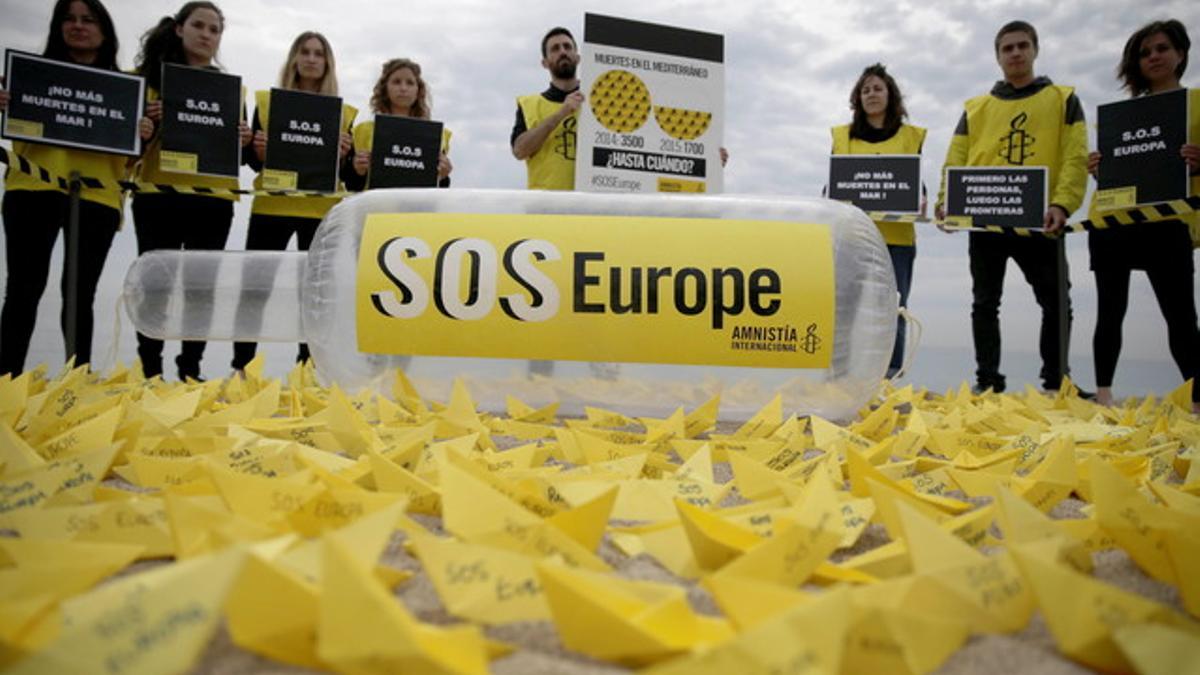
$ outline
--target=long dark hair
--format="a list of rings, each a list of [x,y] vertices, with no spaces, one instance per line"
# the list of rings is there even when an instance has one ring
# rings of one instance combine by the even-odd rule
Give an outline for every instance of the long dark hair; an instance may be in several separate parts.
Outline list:
[[[395,58],[384,63],[381,69],[381,74],[374,87],[371,102],[372,110],[377,113],[390,113],[397,114],[404,112],[413,117],[423,119],[429,119],[431,111],[431,103],[427,85],[422,76],[420,65],[410,59],[404,58]],[[392,111],[387,91],[387,82],[391,75],[401,69],[408,69],[413,73],[418,85],[418,91],[414,101],[408,111]]]
[[[1142,74],[1140,64],[1142,42],[1155,34],[1163,34],[1177,51],[1181,53],[1182,58],[1175,71],[1176,77],[1182,77],[1187,67],[1190,42],[1186,29],[1180,21],[1173,19],[1162,21],[1155,21],[1142,27],[1130,37],[1124,48],[1122,58],[1117,70],[1117,78],[1123,82],[1123,87],[1133,96],[1149,93],[1150,83]]]
[[[176,27],[186,22],[193,12],[199,9],[208,9],[215,12],[224,24],[224,15],[215,3],[205,0],[194,0],[183,5],[174,17],[168,16],[162,18],[157,25],[146,32],[141,39],[141,48],[135,66],[138,73],[146,79],[147,86],[156,89],[161,89],[162,63],[177,63],[186,64],[187,60],[183,48],[182,39],[176,34]]]
[[[96,60],[91,66],[108,70],[118,70],[116,59],[119,45],[114,25],[109,12],[99,0],[77,0],[84,4],[95,17],[103,36],[103,40],[98,50]],[[66,20],[73,0],[57,0],[52,12],[46,46],[42,56],[61,61],[72,62],[68,48],[64,39],[62,25]]]
[[[899,87],[893,78],[882,64],[876,63],[865,68],[855,84],[850,95],[850,102],[853,113],[850,134],[851,138],[865,138],[869,133],[871,128],[862,105],[862,88],[869,77],[878,77],[884,82],[888,92],[888,101],[885,111],[884,130],[893,134],[902,125],[907,113]]]

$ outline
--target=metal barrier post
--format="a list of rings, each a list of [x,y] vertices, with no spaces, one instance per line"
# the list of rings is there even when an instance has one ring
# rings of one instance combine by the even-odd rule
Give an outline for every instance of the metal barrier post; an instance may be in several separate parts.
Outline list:
[[[77,339],[78,329],[77,325],[79,262],[80,251],[79,236],[79,217],[82,182],[79,171],[73,171],[70,175],[68,184],[69,210],[66,233],[64,267],[66,292],[63,301],[64,321],[63,325],[66,356],[68,360],[78,353]]]
[[[1062,235],[1056,237],[1057,258],[1059,345],[1058,343],[1059,364],[1058,380],[1055,384],[1055,388],[1061,387],[1063,378],[1067,375],[1069,369],[1068,362],[1071,325],[1069,289],[1069,273],[1066,254],[1066,237]]]

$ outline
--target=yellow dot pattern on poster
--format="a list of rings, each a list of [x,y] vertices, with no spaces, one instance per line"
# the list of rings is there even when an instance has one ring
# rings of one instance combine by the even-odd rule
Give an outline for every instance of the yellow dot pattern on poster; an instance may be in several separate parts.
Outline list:
[[[589,99],[592,113],[604,128],[616,133],[629,133],[641,127],[646,121],[649,115],[650,105],[649,92],[643,81],[633,73],[623,70],[610,70],[599,77],[593,84]]]
[[[673,108],[661,106],[654,106],[655,119],[662,130],[673,138],[681,140],[692,140],[704,134],[707,130],[712,118],[712,113],[693,110]]]

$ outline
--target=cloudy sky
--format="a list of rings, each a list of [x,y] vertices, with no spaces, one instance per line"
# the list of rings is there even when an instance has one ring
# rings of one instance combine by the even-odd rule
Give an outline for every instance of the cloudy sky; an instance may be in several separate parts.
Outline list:
[[[1177,17],[1200,35],[1200,6],[1192,0],[1134,3],[1118,0],[1042,2],[794,2],[693,0],[655,3],[609,0],[602,13],[722,33],[726,36],[726,144],[732,155],[725,177],[727,192],[763,195],[819,195],[827,167],[829,127],[849,120],[848,93],[862,67],[881,60],[899,80],[913,123],[929,128],[924,176],[932,191],[963,100],[988,89],[1000,75],[991,49],[994,32],[1006,21],[1020,17],[1037,25],[1042,43],[1036,71],[1075,86],[1092,122],[1097,104],[1123,97],[1112,74],[1126,36],[1149,19]],[[581,37],[584,11],[601,11],[597,5],[531,0],[520,4],[456,0],[398,2],[290,0],[222,2],[227,21],[219,61],[253,90],[274,85],[292,37],[304,30],[321,30],[332,41],[343,98],[364,110],[381,62],[403,55],[421,62],[434,96],[433,113],[454,131],[452,153],[456,187],[523,188],[524,167],[510,156],[508,141],[518,94],[541,91],[548,81],[538,53],[539,38],[550,25],[564,24]],[[926,325],[925,345],[970,352],[969,293],[965,235],[947,235],[921,227],[911,308]],[[1017,269],[1011,266],[1003,313],[1007,370],[1020,381],[1034,375],[1038,310]],[[1072,363],[1083,381],[1090,379],[1095,290],[1087,264],[1086,237],[1074,236],[1068,245],[1076,310]],[[1165,361],[1166,331],[1147,282],[1138,274],[1125,327],[1126,358]],[[0,0],[0,46],[40,52],[48,23],[49,0]],[[113,0],[108,3],[119,31],[121,66],[131,67],[140,35],[160,17],[178,10],[179,3],[160,0]],[[97,314],[108,315],[133,252],[132,228],[119,234],[105,272]],[[44,350],[33,355],[53,362],[62,357],[57,330],[57,276],[53,276],[42,306],[35,343]],[[240,205],[228,247],[241,248],[249,204]],[[205,361],[214,376],[227,362],[223,352]],[[120,339],[118,356],[130,361],[133,341]],[[111,332],[96,339],[97,357],[103,353]],[[971,376],[968,359],[954,380]],[[1160,389],[1176,382],[1171,367]],[[1198,83],[1193,71],[1184,83]]]

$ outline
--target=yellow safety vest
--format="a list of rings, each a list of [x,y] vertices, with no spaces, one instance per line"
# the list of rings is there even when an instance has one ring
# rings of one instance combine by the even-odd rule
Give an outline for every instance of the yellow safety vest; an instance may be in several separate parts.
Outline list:
[[[78,171],[82,177],[96,178],[115,183],[125,177],[130,158],[126,156],[19,141],[13,141],[12,151],[58,176],[69,177],[72,171]],[[11,167],[7,171],[5,185],[7,191],[55,191],[66,193],[57,183],[47,183]],[[80,191],[81,199],[119,210],[123,211],[123,193],[118,189],[89,189]]]
[[[1069,86],[1047,85],[1034,95],[1014,100],[1006,100],[987,94],[972,98],[965,103],[968,135],[967,166],[1042,166],[1048,168],[1048,197],[1054,193],[1060,167],[1060,140],[1065,128],[1063,123],[1067,102],[1074,90]]]
[[[882,142],[874,143],[850,136],[850,125],[841,125],[831,129],[833,140],[833,154],[842,155],[886,154],[891,155],[907,155],[920,154],[926,134],[926,128],[903,124],[892,137]],[[890,245],[911,246],[915,245],[915,229],[913,223],[887,222],[875,221],[886,243]]]
[[[577,114],[572,114],[562,120],[536,153],[526,159],[528,180],[526,185],[530,189],[559,190],[574,190],[574,174],[577,140]],[[562,103],[551,102],[540,94],[519,97],[517,101],[524,118],[527,129],[532,129],[561,108]]]
[[[260,195],[254,198],[251,210],[253,214],[310,218],[320,219],[335,205],[340,201],[340,197],[288,197]],[[256,112],[262,130],[268,129],[270,96],[270,90],[260,90],[255,92]],[[349,133],[358,110],[352,106],[343,103],[342,109],[341,130]],[[262,174],[255,177],[254,186],[257,190],[262,188]],[[338,189],[342,188],[339,182]]]

